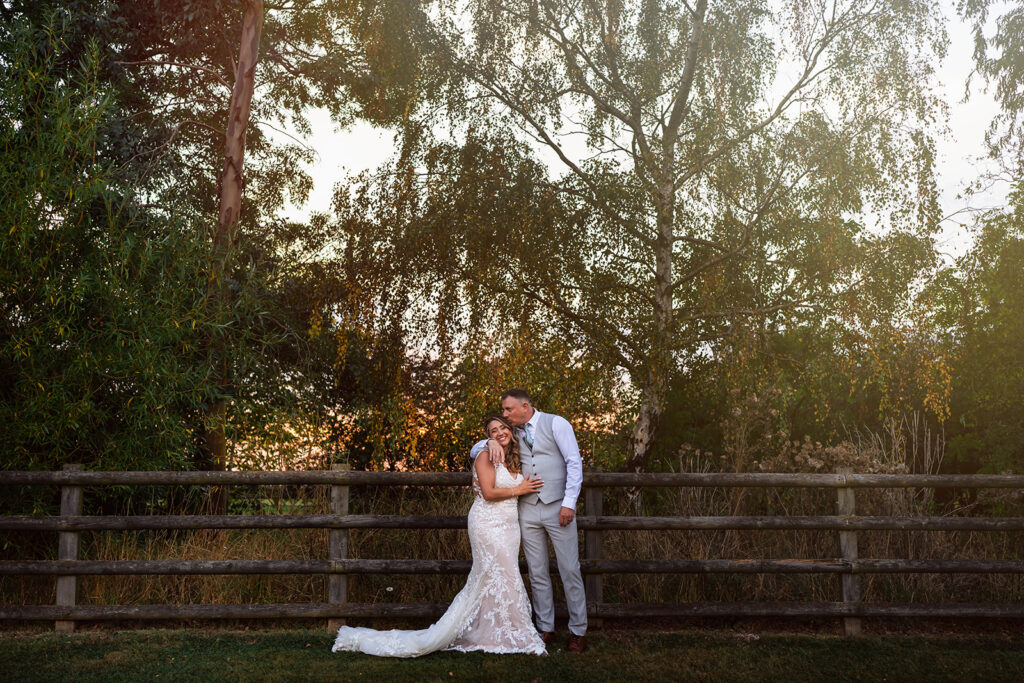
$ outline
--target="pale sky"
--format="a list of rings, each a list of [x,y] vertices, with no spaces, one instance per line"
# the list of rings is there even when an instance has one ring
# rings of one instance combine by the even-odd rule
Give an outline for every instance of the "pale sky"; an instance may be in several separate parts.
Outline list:
[[[972,79],[969,101],[963,102],[965,86],[974,64],[972,36],[968,27],[956,15],[954,2],[943,0],[950,40],[949,53],[938,73],[940,84],[950,111],[948,123],[950,134],[939,142],[936,168],[944,215],[953,217],[945,222],[939,241],[939,250],[952,257],[963,252],[969,244],[968,227],[973,217],[963,209],[996,208],[1005,204],[1007,188],[1005,184],[997,185],[984,194],[976,195],[969,201],[961,196],[967,183],[977,178],[985,166],[984,133],[998,108],[991,95],[985,92],[983,81],[977,77]],[[304,221],[313,212],[330,212],[334,184],[346,176],[377,167],[390,157],[395,148],[392,132],[359,122],[344,130],[338,130],[324,110],[310,111],[309,120],[314,133],[306,142],[319,153],[317,161],[307,167],[315,182],[309,201],[302,207],[290,205],[284,212],[285,217]]]

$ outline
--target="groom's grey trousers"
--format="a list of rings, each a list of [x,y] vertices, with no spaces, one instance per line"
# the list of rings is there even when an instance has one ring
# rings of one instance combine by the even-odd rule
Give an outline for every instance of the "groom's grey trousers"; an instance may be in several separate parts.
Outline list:
[[[564,588],[569,616],[568,626],[571,633],[582,636],[586,634],[587,624],[586,601],[579,563],[578,540],[576,519],[564,527],[559,524],[559,512],[562,504],[561,500],[547,503],[526,501],[519,502],[519,520],[522,538],[522,544],[528,567],[534,613],[537,628],[544,632],[554,631],[554,598],[549,568],[548,537],[550,536],[555,553],[559,574]]]

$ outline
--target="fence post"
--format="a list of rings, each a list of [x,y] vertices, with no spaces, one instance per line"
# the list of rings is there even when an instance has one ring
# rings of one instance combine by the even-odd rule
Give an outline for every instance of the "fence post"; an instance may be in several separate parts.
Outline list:
[[[331,529],[329,533],[329,557],[331,561],[348,559],[349,529]],[[347,593],[348,575],[343,573],[334,573],[333,568],[328,580],[328,602],[332,604],[344,604],[347,600]],[[335,515],[349,515],[349,487],[345,485],[331,485],[331,512]],[[342,618],[330,618],[328,622],[328,630],[332,632],[336,631],[347,622]],[[351,467],[347,464],[331,464],[332,471],[348,472]]]
[[[77,576],[71,575],[62,575],[57,577],[56,584],[56,605],[73,607],[76,603],[77,585]],[[61,486],[60,516],[81,516],[81,486]],[[59,532],[58,560],[77,560],[79,548],[79,531]],[[75,622],[57,620],[54,629],[58,632],[72,632],[75,627]],[[62,466],[62,471],[83,471],[83,464],[66,464]]]
[[[843,602],[847,604],[861,602],[861,579],[859,575],[851,573],[843,573],[841,577]],[[850,562],[858,560],[857,531],[839,531],[839,546],[842,559]],[[855,515],[855,504],[854,489],[846,487],[837,488],[838,495],[837,504],[837,514],[841,516],[850,516]],[[843,617],[845,636],[861,636],[861,619],[857,617]],[[852,473],[849,468],[836,468],[836,473],[843,475]]]
[[[585,578],[585,590],[588,606],[592,607],[603,603],[602,574],[588,573]],[[588,560],[600,560],[602,553],[602,531],[598,529],[584,531],[584,557]],[[603,501],[603,488],[592,487],[585,489],[585,506],[587,516],[594,519],[602,515]],[[588,618],[589,626],[600,626],[603,621],[599,618]]]

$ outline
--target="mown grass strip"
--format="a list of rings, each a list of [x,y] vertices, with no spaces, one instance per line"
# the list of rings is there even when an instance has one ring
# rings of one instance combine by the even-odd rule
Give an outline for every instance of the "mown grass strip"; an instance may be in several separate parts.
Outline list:
[[[853,639],[820,636],[762,635],[699,631],[663,633],[643,631],[609,631],[591,634],[588,653],[581,656],[566,654],[564,641],[554,644],[548,657],[443,653],[412,660],[384,659],[355,654],[331,654],[331,635],[321,630],[224,631],[207,629],[89,631],[63,635],[38,631],[0,632],[0,679],[32,681],[224,680],[296,681],[301,680],[431,681],[474,680],[530,681],[713,680],[753,681],[774,680],[801,681],[838,680],[1018,681],[1024,666],[1024,637],[869,637]]]

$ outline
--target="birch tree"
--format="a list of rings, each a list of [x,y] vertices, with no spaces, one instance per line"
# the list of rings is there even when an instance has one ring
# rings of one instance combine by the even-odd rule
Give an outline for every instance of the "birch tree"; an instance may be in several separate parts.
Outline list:
[[[444,131],[412,142],[393,165],[362,185],[355,204],[339,193],[340,226],[368,257],[390,244],[390,277],[408,277],[405,292],[423,286],[440,293],[438,319],[450,319],[452,301],[468,296],[472,320],[481,321],[480,301],[504,307],[503,318],[522,319],[521,307],[535,308],[537,319],[563,329],[566,343],[622,370],[635,400],[629,467],[647,469],[670,379],[722,340],[758,325],[786,325],[795,315],[847,316],[855,326],[876,302],[896,298],[926,263],[939,215],[933,172],[932,139],[942,106],[930,90],[933,68],[946,47],[941,19],[930,2],[843,0],[774,5],[768,2],[543,0],[450,2],[420,17],[433,61],[449,79],[446,90],[432,90],[410,115],[423,131]]]
[[[542,232],[543,217],[504,242],[511,267],[492,272],[485,285],[531,301],[624,371],[637,395],[631,443],[629,467],[644,470],[665,403],[668,378],[738,321],[824,306],[852,293],[864,276],[864,250],[883,250],[896,232],[924,240],[939,220],[932,171],[931,129],[939,107],[929,89],[934,65],[946,39],[934,5],[918,0],[828,0],[779,4],[763,1],[480,0],[448,3],[424,20],[439,62],[458,77],[444,98],[420,109],[423,119],[478,139],[486,136],[508,155],[519,144],[550,161],[550,173],[527,173],[541,203],[572,218],[571,231]],[[423,170],[421,195],[473,193],[469,184],[444,184],[454,167],[424,162],[406,176],[413,185]],[[470,254],[463,254],[462,273],[485,272]],[[457,221],[446,225],[447,231],[471,230]]]

